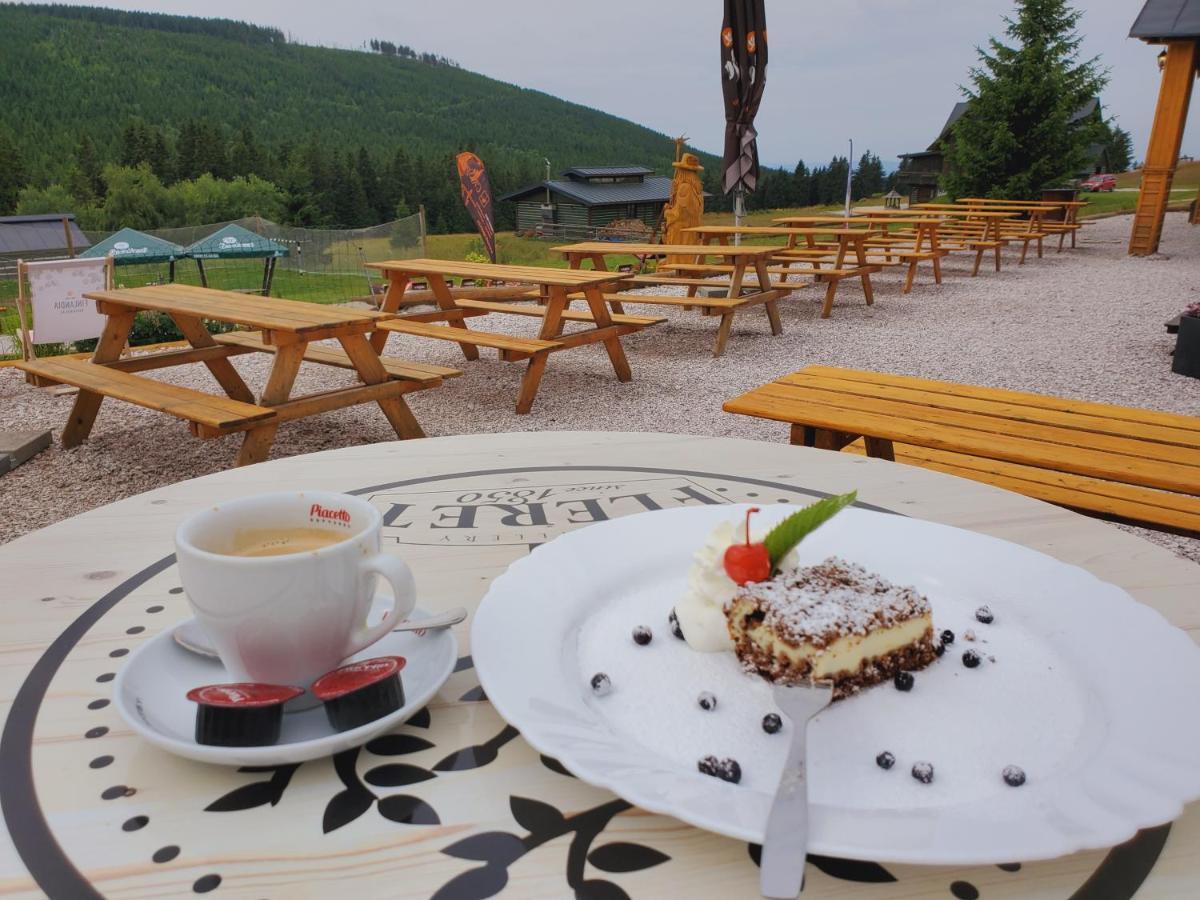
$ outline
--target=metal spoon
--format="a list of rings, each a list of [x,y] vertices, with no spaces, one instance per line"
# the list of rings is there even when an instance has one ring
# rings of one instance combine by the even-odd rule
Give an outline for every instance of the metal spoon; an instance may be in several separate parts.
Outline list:
[[[198,621],[191,619],[177,626],[172,633],[173,640],[181,647],[198,655],[215,659],[219,658],[206,633]],[[404,620],[392,632],[414,632],[421,636],[427,631],[444,629],[460,623],[466,619],[468,612],[465,607],[455,607],[443,613],[415,620]]]

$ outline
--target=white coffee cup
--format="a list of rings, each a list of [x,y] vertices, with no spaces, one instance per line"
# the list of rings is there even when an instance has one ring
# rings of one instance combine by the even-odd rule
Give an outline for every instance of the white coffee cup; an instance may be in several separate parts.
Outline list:
[[[247,681],[307,687],[317,678],[385,636],[415,606],[415,584],[409,567],[400,559],[381,552],[382,515],[366,501],[346,495],[319,491],[300,491],[258,495],[219,504],[190,517],[179,526],[175,539],[181,581],[196,617],[207,633],[232,681]],[[343,539],[318,549],[263,556],[238,556],[239,541],[251,534],[295,529],[319,530]],[[367,625],[378,575],[390,583],[394,597],[392,607],[380,623]]]

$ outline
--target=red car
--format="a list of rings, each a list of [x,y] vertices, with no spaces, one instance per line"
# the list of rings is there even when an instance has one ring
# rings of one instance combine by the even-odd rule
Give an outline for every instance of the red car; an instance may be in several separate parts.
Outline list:
[[[1114,191],[1117,183],[1115,175],[1109,174],[1095,174],[1086,179],[1081,185],[1081,190],[1089,192]]]

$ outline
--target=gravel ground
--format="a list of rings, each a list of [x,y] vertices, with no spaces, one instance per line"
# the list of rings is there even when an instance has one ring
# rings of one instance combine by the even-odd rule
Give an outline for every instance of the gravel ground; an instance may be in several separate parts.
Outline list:
[[[1200,381],[1170,373],[1172,341],[1161,324],[1200,296],[1200,233],[1179,214],[1170,214],[1159,256],[1142,260],[1125,256],[1129,217],[1103,219],[1083,229],[1079,248],[1018,266],[1011,247],[1001,274],[986,268],[973,280],[965,253],[946,258],[941,288],[923,270],[913,291],[905,297],[897,268],[876,275],[876,305],[866,308],[856,284],[844,282],[831,320],[819,320],[820,290],[810,288],[781,303],[785,334],[772,339],[765,315],[756,309],[738,318],[724,358],[710,358],[717,321],[670,309],[668,322],[623,340],[635,375],[632,384],[617,383],[602,349],[594,347],[553,355],[532,414],[522,417],[512,411],[524,366],[498,362],[493,354],[467,365],[455,345],[392,335],[387,353],[467,370],[438,389],[410,395],[410,404],[429,435],[558,429],[641,430],[718,435],[774,441],[787,439],[784,426],[721,412],[721,401],[808,364],[842,365],[1200,415]],[[238,437],[205,442],[191,438],[183,421],[111,400],[105,402],[89,442],[68,452],[56,446],[0,479],[0,496],[8,513],[0,523],[0,542],[125,496],[229,467],[235,458]],[[375,406],[360,406],[281,426],[272,458],[395,438]],[[58,435],[73,400],[28,387],[19,371],[0,370],[0,428],[50,428]],[[305,365],[296,394],[352,383],[346,372]],[[256,392],[265,384],[270,358],[255,355],[235,358],[233,362]],[[189,367],[160,373],[164,381],[218,391],[205,368]],[[1200,540],[1132,529],[1199,563]],[[490,317],[487,328],[532,335],[534,321],[515,317]],[[630,312],[661,311],[629,305]]]

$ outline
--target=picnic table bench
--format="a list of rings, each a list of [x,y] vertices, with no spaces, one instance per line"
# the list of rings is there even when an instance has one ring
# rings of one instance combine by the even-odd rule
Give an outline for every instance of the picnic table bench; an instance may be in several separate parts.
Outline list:
[[[932,211],[956,211],[964,209],[991,212],[1005,212],[1013,214],[1014,219],[1000,221],[1000,231],[1003,236],[1011,241],[1021,241],[1022,247],[1019,265],[1025,264],[1030,243],[1036,241],[1038,259],[1043,258],[1043,240],[1053,232],[1047,227],[1047,219],[1051,214],[1064,212],[1060,205],[1011,203],[995,204],[980,204],[964,202],[953,204],[943,204],[931,203],[919,204],[916,208]]]
[[[912,290],[920,263],[927,262],[931,264],[936,284],[942,284],[941,259],[950,251],[941,244],[939,233],[942,220],[933,216],[915,216],[902,210],[898,216],[857,215],[848,219],[843,216],[818,215],[781,217],[773,220],[777,224],[788,227],[819,227],[825,224],[841,224],[844,228],[865,230],[868,235],[863,245],[866,258],[873,265],[908,265],[902,291],[905,295]],[[908,229],[903,235],[891,231],[892,226]]]
[[[732,237],[784,237],[788,243],[770,259],[779,265],[768,267],[768,274],[781,276],[780,283],[787,283],[791,275],[807,275],[827,285],[821,315],[822,319],[830,316],[840,282],[847,278],[859,278],[867,306],[875,303],[870,274],[880,271],[880,264],[872,263],[866,256],[865,243],[869,235],[861,231],[842,227],[801,227],[702,225],[684,230],[705,245],[719,244],[727,247]],[[726,267],[709,268],[708,272],[723,272]],[[800,246],[800,238],[804,238],[804,247]]]
[[[1020,201],[1022,205],[1059,208],[1063,211],[1061,217],[1056,217],[1053,212],[1042,222],[1042,229],[1059,234],[1058,252],[1062,252],[1065,238],[1070,235],[1072,250],[1076,247],[1076,235],[1085,223],[1079,221],[1078,216],[1081,210],[1089,205],[1088,201],[1031,201]],[[988,209],[1009,202],[986,198],[959,198],[959,203]]]
[[[620,313],[624,302],[651,305],[697,307],[703,315],[720,317],[713,357],[719,357],[724,353],[736,313],[743,308],[754,305],[764,306],[773,336],[782,334],[782,326],[776,302],[804,285],[792,285],[785,289],[774,283],[767,267],[768,261],[779,248],[770,246],[673,245],[621,242],[584,242],[552,248],[567,259],[571,270],[580,272],[583,262],[590,262],[594,271],[607,271],[606,257],[613,255],[678,256],[692,259],[695,266],[704,266],[708,257],[719,257],[731,268],[710,273],[728,276],[722,279],[658,274],[617,274],[619,290],[664,285],[686,287],[686,296],[611,293],[602,296]],[[725,296],[700,296],[700,288],[719,289]],[[752,289],[747,277],[752,272],[755,279]]]
[[[413,275],[425,278],[439,307],[436,311],[399,316],[380,321],[371,343],[381,351],[390,332],[457,343],[467,360],[478,360],[480,347],[497,350],[502,361],[528,361],[515,408],[519,415],[530,412],[551,353],[602,342],[619,381],[628,382],[633,377],[619,338],[666,320],[660,317],[630,316],[610,312],[602,290],[624,276],[617,273],[574,271],[550,268],[424,259],[411,259],[369,263],[368,267],[383,271],[389,283],[380,312],[393,313],[402,307],[405,291]],[[452,277],[531,285],[537,289],[531,296],[544,300],[542,307],[522,303],[453,298],[447,280]],[[494,314],[542,318],[537,337],[523,337],[469,328],[466,319]],[[572,291],[587,301],[589,312],[568,309]],[[585,323],[591,327],[564,334],[566,322]]]
[[[175,284],[85,293],[107,320],[92,358],[64,357],[33,359],[20,364],[24,370],[54,383],[74,385],[80,389],[62,436],[63,447],[74,447],[88,438],[105,396],[186,419],[196,437],[209,438],[240,432],[245,433],[236,464],[240,466],[265,460],[281,422],[364,402],[377,402],[400,438],[423,437],[423,432],[402,395],[438,386],[445,378],[460,374],[458,370],[383,359],[365,338],[383,316],[378,313]],[[139,311],[154,311],[168,314],[190,344],[191,348],[123,357],[135,316]],[[295,398],[289,397],[301,364],[306,361],[354,370],[363,384]],[[228,397],[140,377],[135,373],[192,363],[204,363]],[[267,384],[258,401],[228,358],[254,352],[275,354]],[[203,320],[212,320],[256,330],[211,335]],[[335,338],[343,349],[313,346],[311,342]]]
[[[791,443],[837,451],[862,440],[866,455],[931,468],[1001,487],[1078,510],[1189,533],[1200,532],[1200,418],[1029,393],[849,369],[810,366],[724,403],[725,411],[790,423]]]

